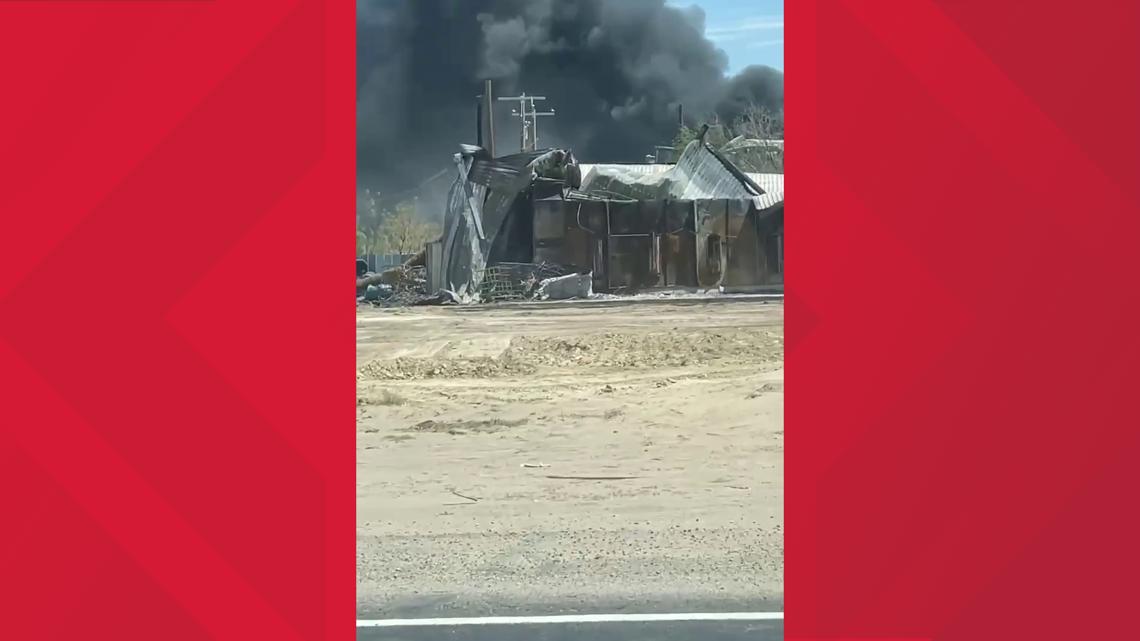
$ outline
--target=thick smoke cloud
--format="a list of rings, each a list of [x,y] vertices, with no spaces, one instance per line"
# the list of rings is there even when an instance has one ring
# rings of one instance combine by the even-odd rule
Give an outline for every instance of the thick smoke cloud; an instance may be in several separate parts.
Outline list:
[[[475,142],[475,100],[485,78],[494,79],[496,96],[525,92],[549,97],[542,107],[556,109],[558,116],[539,120],[540,146],[569,146],[583,162],[638,162],[657,144],[668,144],[676,131],[676,106],[682,103],[690,125],[712,112],[729,119],[751,102],[777,109],[783,105],[783,73],[766,67],[749,67],[735,77],[725,77],[728,60],[704,35],[705,15],[699,7],[679,8],[666,6],[663,0],[357,0],[358,68],[357,72],[358,184],[391,193],[412,187],[448,165],[460,142]],[[495,129],[499,154],[517,149],[519,126],[507,103],[497,103]]]

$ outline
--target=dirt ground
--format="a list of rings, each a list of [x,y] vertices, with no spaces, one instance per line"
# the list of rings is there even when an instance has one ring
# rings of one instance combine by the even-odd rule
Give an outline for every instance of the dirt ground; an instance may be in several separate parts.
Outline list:
[[[782,601],[783,545],[783,304],[753,300],[712,299],[642,303],[600,303],[389,309],[360,308],[357,324],[357,517],[358,611],[383,611],[418,604],[434,610],[501,611],[512,604],[549,602],[564,610],[606,603],[655,605],[663,601]]]

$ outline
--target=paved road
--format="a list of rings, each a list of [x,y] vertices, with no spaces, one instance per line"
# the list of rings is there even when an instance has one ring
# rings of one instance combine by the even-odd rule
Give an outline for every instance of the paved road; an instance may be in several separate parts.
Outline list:
[[[663,641],[697,639],[704,641],[735,641],[746,639],[757,641],[783,640],[783,624],[782,620],[707,620],[652,622],[640,621],[529,623],[479,625],[404,627],[358,627],[357,638],[363,640],[425,641],[431,639],[447,639],[478,641],[519,640],[574,641],[581,639],[611,639],[617,641]],[[620,615],[737,612],[755,612],[770,613],[783,611],[782,597],[766,598],[733,598],[715,599],[678,597],[650,604],[630,597],[619,601],[591,601],[581,598],[558,603],[533,603],[522,605],[486,604],[479,608],[455,607],[456,601],[442,596],[428,598],[410,598],[395,602],[382,609],[358,608],[358,620],[408,619],[437,620],[441,618],[518,617],[611,614]]]
[[[623,641],[687,641],[695,639],[702,641],[777,641],[783,639],[783,621],[735,621],[729,622],[700,621],[696,622],[564,624],[403,628],[358,628],[357,638],[362,641],[384,640],[389,641],[426,641],[440,639],[455,641],[591,641],[600,640]]]
[[[381,612],[360,612],[359,619],[406,619],[409,623],[430,622],[434,625],[414,625],[394,627],[373,627],[361,622],[357,629],[357,640],[425,641],[431,639],[445,639],[479,641],[502,641],[527,640],[568,641],[603,639],[622,641],[660,641],[696,639],[703,641],[737,641],[745,639],[767,641],[783,640],[783,620],[707,620],[717,615],[684,615],[680,612],[767,612],[766,617],[783,610],[782,600],[715,601],[679,599],[673,601],[658,603],[657,607],[630,608],[611,603],[599,604],[580,611],[580,600],[561,607],[552,605],[515,607],[493,607],[478,611],[456,610],[437,600],[405,600],[406,606]],[[643,620],[608,620],[601,622],[562,619],[558,622],[518,623],[518,618],[553,615],[568,618],[585,618],[594,614],[616,615],[619,619],[634,618],[643,614],[671,616],[693,620],[669,620],[665,622],[647,622]],[[468,617],[461,626],[438,625],[440,618]],[[512,619],[510,623],[487,623],[488,610],[500,619]]]

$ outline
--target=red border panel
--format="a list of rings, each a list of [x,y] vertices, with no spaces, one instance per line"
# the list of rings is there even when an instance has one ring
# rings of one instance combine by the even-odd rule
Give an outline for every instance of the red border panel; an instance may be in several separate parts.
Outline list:
[[[7,379],[0,410],[0,468],[5,526],[0,537],[5,639],[349,639],[354,633],[354,533],[353,338],[347,274],[354,172],[354,26],[351,3],[293,0],[285,2],[0,2],[0,112],[0,209],[6,229],[0,236],[0,367]]]
[[[788,171],[793,195],[788,263],[786,631],[789,639],[1062,639],[1134,636],[1132,579],[1140,572],[1140,524],[1134,512],[1140,433],[1135,389],[1140,309],[1134,255],[1140,232],[1140,120],[1139,5],[1131,2],[1042,3],[975,0],[798,0],[786,2]]]

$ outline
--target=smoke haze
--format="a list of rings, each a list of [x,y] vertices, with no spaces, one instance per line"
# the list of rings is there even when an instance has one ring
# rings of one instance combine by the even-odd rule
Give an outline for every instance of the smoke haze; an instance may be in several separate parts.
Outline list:
[[[475,143],[475,96],[482,92],[482,79],[493,79],[495,96],[525,93],[549,97],[540,109],[555,109],[558,116],[539,120],[539,146],[571,147],[581,162],[638,162],[658,144],[669,144],[676,131],[677,105],[682,103],[690,125],[712,112],[730,120],[751,102],[776,110],[783,107],[783,73],[767,67],[748,67],[733,77],[726,77],[727,56],[704,36],[705,14],[699,7],[667,7],[664,0],[357,0],[357,62],[358,185],[389,193],[407,190],[448,165],[460,142]],[[501,154],[517,150],[519,126],[507,103],[497,103],[495,121],[497,151]]]

